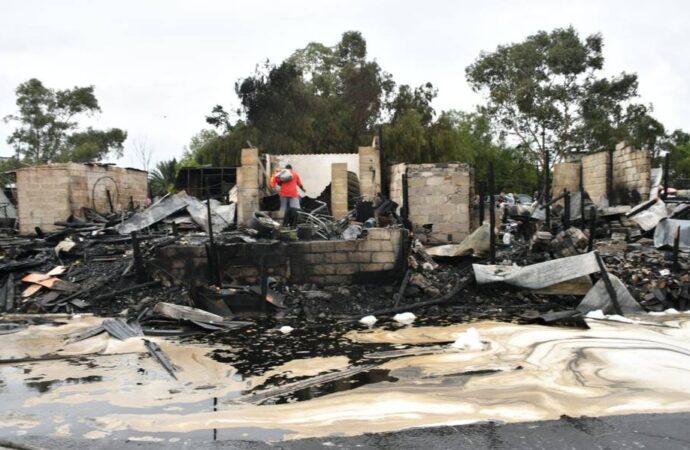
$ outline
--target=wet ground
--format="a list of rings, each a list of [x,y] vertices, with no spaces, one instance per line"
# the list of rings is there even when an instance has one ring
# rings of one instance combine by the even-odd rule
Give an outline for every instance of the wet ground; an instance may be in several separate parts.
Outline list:
[[[683,450],[690,447],[690,414],[686,413],[653,415],[649,414],[584,418],[563,417],[559,420],[505,424],[487,423],[459,426],[406,429],[398,432],[366,434],[350,437],[311,438],[273,443],[239,440],[195,442],[194,449],[199,450],[229,449],[248,450],[281,449],[308,450],[330,448],[366,450],[395,448],[400,450],[425,448],[430,450],[441,449],[502,450],[523,449],[527,450],[578,449],[628,449]],[[30,436],[13,439],[35,448],[45,448],[106,450],[132,449],[149,450],[189,448],[183,443],[157,442],[89,440],[74,438],[56,438],[37,436]]]
[[[411,327],[385,322],[368,328],[355,322],[289,322],[294,329],[289,335],[278,330],[286,321],[265,321],[246,329],[182,338],[154,338],[178,368],[176,381],[147,354],[139,337],[121,341],[101,335],[70,344],[67,337],[98,323],[102,318],[54,316],[46,323],[0,337],[0,439],[31,440],[40,435],[55,439],[93,439],[95,443],[147,442],[177,445],[215,441],[274,441],[318,438],[318,445],[361,445],[379,449],[374,438],[340,438],[371,432],[395,442],[398,437],[427,431],[397,431],[423,427],[445,448],[444,436],[458,433],[456,428],[433,428],[493,421],[512,423],[555,420],[562,415],[599,417],[641,413],[670,413],[690,411],[690,314],[642,315],[635,324],[588,319],[589,330],[483,321],[458,324],[458,318],[419,320]],[[473,442],[457,436],[468,447]]]

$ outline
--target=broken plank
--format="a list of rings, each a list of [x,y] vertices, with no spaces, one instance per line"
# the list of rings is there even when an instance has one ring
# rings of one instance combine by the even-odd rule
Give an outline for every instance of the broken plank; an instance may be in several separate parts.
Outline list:
[[[300,390],[335,381],[377,368],[377,365],[363,365],[361,366],[353,366],[334,372],[330,372],[303,380],[272,388],[254,392],[235,399],[234,401],[245,403],[253,403],[258,404],[269,398],[289,394]]]
[[[22,292],[21,296],[24,298],[27,298],[32,296],[42,289],[42,286],[37,284],[32,284]]]
[[[102,322],[102,327],[112,336],[120,340],[124,340],[133,337],[138,337],[143,336],[143,332],[140,326],[137,322],[128,322],[121,318],[115,318],[113,319],[107,319]]]
[[[166,371],[176,380],[177,380],[175,373],[178,370],[176,366],[174,366],[167,356],[162,350],[159,345],[154,342],[144,339],[144,343],[147,349],[153,358],[157,360]]]
[[[38,283],[38,282],[47,280],[51,278],[49,275],[40,273],[30,273],[28,274],[22,278],[22,281],[26,283]]]
[[[162,316],[178,320],[186,320],[211,323],[223,322],[224,318],[218,315],[199,309],[186,306],[173,304],[164,302],[159,302],[153,307],[153,312]]]

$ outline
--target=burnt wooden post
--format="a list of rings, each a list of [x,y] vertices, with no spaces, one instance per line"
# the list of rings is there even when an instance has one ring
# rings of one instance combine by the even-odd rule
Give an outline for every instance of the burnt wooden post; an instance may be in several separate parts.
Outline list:
[[[545,203],[549,203],[551,199],[550,193],[549,180],[549,153],[550,152],[546,151],[544,157],[544,187],[543,198]],[[548,230],[551,231],[551,215],[550,208],[548,205],[545,210],[545,222]]]
[[[137,283],[142,283],[146,281],[146,275],[145,271],[142,257],[140,249],[138,236],[136,231],[131,232],[131,237],[133,253],[134,266],[136,279]]]
[[[608,150],[608,165],[607,169],[606,190],[606,194],[608,201],[608,206],[614,206],[614,203],[617,203],[617,199],[614,199],[613,184],[613,150]]]
[[[496,261],[496,239],[495,232],[496,220],[495,213],[494,184],[494,168],[493,163],[489,163],[489,167],[488,182],[489,196],[490,230],[490,260],[493,265]]]
[[[588,252],[591,252],[593,249],[594,238],[596,227],[597,211],[595,206],[590,206],[589,229],[589,235],[588,248]]]
[[[679,256],[680,238],[681,227],[679,225],[676,230],[674,241],[673,254],[673,261],[672,270],[676,272],[680,270],[680,265],[678,260]]]
[[[408,180],[407,169],[402,175],[402,195],[403,205],[401,209],[401,214],[404,219],[409,219],[409,197],[408,184]]]
[[[377,129],[378,139],[378,146],[380,163],[381,171],[381,182],[382,186],[381,189],[386,199],[390,199],[390,173],[389,175],[387,156],[384,150],[383,143],[383,125],[378,125]]]
[[[568,229],[570,226],[570,193],[566,187],[564,190],[564,206],[563,225],[564,229]]]
[[[484,198],[486,194],[486,186],[485,182],[480,182],[479,185],[479,226],[483,225],[484,219],[484,212],[485,202]]]
[[[667,152],[665,156],[664,167],[664,190],[662,198],[665,202],[667,200],[669,185],[670,158],[670,152]]]
[[[133,196],[130,196],[129,203],[129,209],[130,211],[134,210],[134,203]]]
[[[177,236],[179,235],[179,231],[177,222],[172,221],[172,232],[173,236]]]
[[[613,305],[616,314],[623,316],[622,310],[618,301],[617,295],[609,277],[608,272],[601,257],[599,253],[595,251],[595,254],[600,270],[601,277],[604,282],[605,286]]]
[[[580,202],[581,228],[583,231],[586,229],[585,212],[585,200],[584,177],[584,173],[582,163],[580,165]]]
[[[114,212],[114,208],[111,196],[110,191],[106,189],[106,194],[110,212]]]
[[[210,195],[207,195],[207,216],[209,244],[208,249],[208,263],[210,278],[211,282],[216,286],[220,286],[219,268],[217,266],[217,253],[213,233],[212,220],[210,201]]]

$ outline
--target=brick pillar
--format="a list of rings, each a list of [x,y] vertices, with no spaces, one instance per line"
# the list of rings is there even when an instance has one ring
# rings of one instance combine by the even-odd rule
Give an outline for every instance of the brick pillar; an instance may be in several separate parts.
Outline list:
[[[331,210],[334,217],[338,219],[344,216],[348,211],[348,186],[347,163],[333,163],[331,166],[332,177],[331,188]]]
[[[260,206],[259,181],[259,158],[258,149],[254,148],[246,148],[241,150],[241,166],[237,168],[238,205],[237,206],[237,221],[239,225],[249,225],[254,212],[258,211]]]
[[[373,200],[375,194],[381,190],[381,173],[380,154],[379,150],[374,147],[359,147],[358,151],[359,157],[359,169],[360,191],[365,200]]]

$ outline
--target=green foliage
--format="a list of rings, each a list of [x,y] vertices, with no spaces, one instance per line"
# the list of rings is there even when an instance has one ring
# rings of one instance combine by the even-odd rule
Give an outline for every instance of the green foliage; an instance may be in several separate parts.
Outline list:
[[[240,119],[233,122],[230,114],[217,104],[205,120],[217,130],[215,137],[207,133],[203,138],[203,145],[190,145],[184,157],[185,164],[235,165],[239,163],[240,149],[252,145],[258,145],[267,153],[315,153],[356,151],[357,146],[370,144],[374,133],[374,127],[386,106],[394,85],[389,74],[385,73],[375,61],[367,60],[367,43],[359,32],[345,32],[338,43],[331,47],[318,43],[312,43],[296,51],[282,63],[276,65],[267,61],[256,69],[254,73],[236,83],[235,91],[240,103]]]
[[[570,152],[594,151],[613,148],[618,141],[625,140],[641,148],[651,148],[664,133],[663,126],[649,115],[649,108],[631,102],[637,95],[637,75],[625,74],[610,78],[598,78],[597,73],[603,69],[603,38],[597,34],[581,39],[576,31],[571,27],[566,29],[556,29],[548,33],[543,31],[529,37],[524,42],[498,47],[493,53],[483,54],[466,70],[467,78],[474,90],[484,92],[487,100],[484,110],[500,133],[520,143],[523,149],[534,153],[543,161],[547,152],[555,161]]]
[[[149,174],[149,187],[150,191],[153,196],[161,196],[174,191],[175,182],[180,166],[174,157],[172,160],[157,162],[156,168]]]
[[[391,125],[384,127],[384,140],[386,149],[395,149],[395,153],[386,151],[387,156],[393,155],[394,159],[388,162],[402,162],[417,163],[458,161],[473,164],[475,168],[475,180],[486,180],[490,163],[494,164],[497,189],[502,189],[530,193],[537,183],[537,174],[534,161],[529,157],[530,153],[507,147],[503,142],[495,142],[489,119],[484,115],[450,111],[441,113],[438,120],[425,127],[422,114],[414,109],[409,109],[403,113]]]
[[[92,115],[101,111],[92,86],[61,90],[55,90],[45,87],[38,79],[31,79],[16,88],[18,114],[5,117],[6,122],[17,122],[18,126],[9,137],[7,141],[27,163],[36,164],[52,161],[85,161],[102,158],[111,153],[121,157],[126,136],[126,131],[115,128],[105,131],[101,131],[90,128],[84,131],[75,131],[78,126],[76,117],[82,115]]]
[[[671,187],[676,187],[680,181],[685,189],[690,179],[690,134],[680,130],[676,130],[665,139],[661,146],[665,150],[670,152],[671,157],[670,165]],[[655,162],[657,166],[663,166],[663,161],[661,157]]]
[[[57,159],[61,161],[86,162],[102,159],[105,155],[112,154],[118,157],[122,156],[124,147],[123,144],[127,136],[126,132],[118,128],[113,128],[106,131],[95,130],[89,126],[85,131],[73,133],[67,137],[66,143]]]
[[[366,41],[359,32],[346,32],[334,47],[312,41],[279,64],[263,63],[251,75],[235,83],[235,92],[239,100],[238,121],[220,106],[215,106],[206,120],[217,131],[205,130],[193,138],[185,155],[184,164],[238,165],[241,148],[255,144],[268,153],[319,153],[355,151],[358,145],[370,145],[378,124],[382,126],[386,161],[416,163],[459,161],[475,164],[477,181],[486,179],[489,162],[494,164],[497,188],[528,193],[537,185],[537,169],[548,152],[553,161],[569,153],[613,148],[618,141],[625,140],[639,148],[652,149],[670,141],[664,134],[664,127],[651,116],[651,107],[633,102],[637,95],[637,76],[625,73],[609,78],[600,76],[604,61],[602,36],[594,35],[582,39],[573,28],[539,32],[520,43],[498,47],[494,52],[481,55],[467,70],[467,79],[473,88],[486,94],[487,104],[472,114],[450,111],[435,112],[432,104],[438,92],[430,82],[419,86],[399,85],[368,55]]]
[[[249,127],[242,121],[239,121],[234,124],[229,132],[221,135],[213,130],[203,130],[192,138],[189,146],[184,155],[182,163],[182,167],[189,167],[209,165],[210,166],[240,166],[241,149],[249,147],[249,143],[256,141],[258,133],[256,129]]]
[[[0,174],[6,172],[15,170],[26,166],[15,156],[5,159],[0,161]]]

